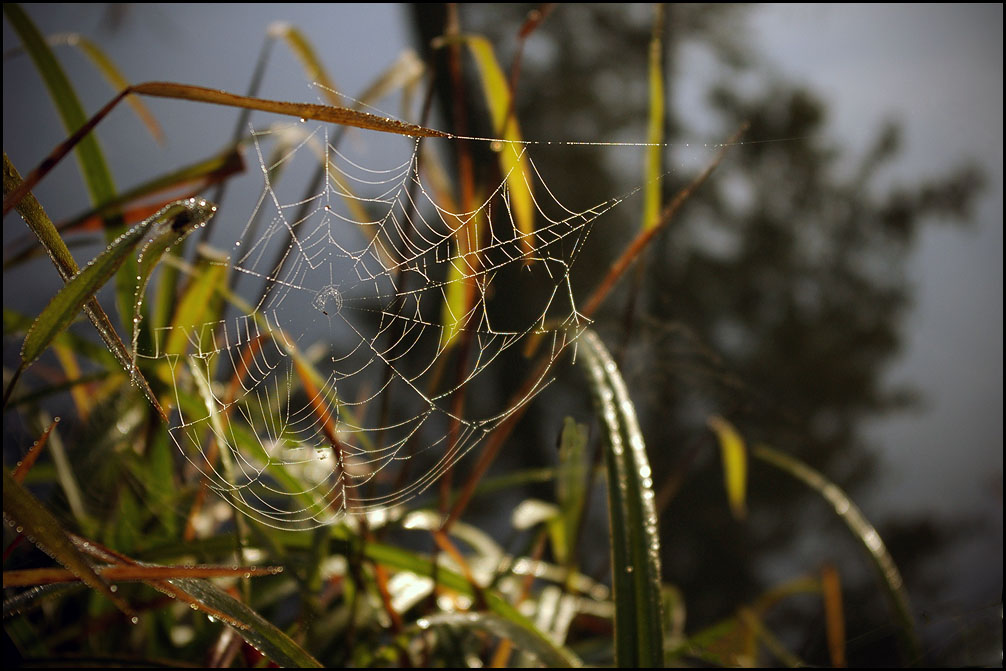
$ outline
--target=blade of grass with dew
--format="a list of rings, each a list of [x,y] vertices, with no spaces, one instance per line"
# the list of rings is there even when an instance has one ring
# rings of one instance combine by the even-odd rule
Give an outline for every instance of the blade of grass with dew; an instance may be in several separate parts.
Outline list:
[[[171,82],[147,82],[132,86],[115,97],[68,138],[51,152],[25,179],[24,183],[4,197],[3,214],[7,213],[65,157],[67,153],[88,137],[93,129],[110,113],[125,96],[134,93],[156,97],[250,109],[412,137],[433,137],[452,138],[451,134],[441,131],[347,108],[307,103],[296,103],[243,96],[209,88]]]
[[[86,302],[90,300],[148,235],[151,236],[144,248],[145,259],[139,263],[138,278],[148,277],[161,253],[170,245],[205,223],[215,212],[216,206],[198,199],[175,202],[129,230],[115,241],[66,283],[37,318],[27,333],[21,353],[24,367],[37,359],[55,336],[68,326]]]
[[[58,521],[31,493],[15,480],[7,469],[3,467],[3,510],[5,522],[17,524],[17,530],[24,533],[32,543],[36,545],[77,576],[86,584],[110,600],[119,610],[133,617],[133,612],[129,606],[113,592],[108,583],[96,573],[84,556],[73,544]]]
[[[243,626],[234,629],[243,639],[278,665],[286,667],[307,668],[322,668],[321,663],[283,632],[248,606],[232,597],[209,581],[199,579],[178,578],[167,581],[180,588],[204,605],[226,615],[229,619]]]
[[[94,571],[108,582],[141,582],[178,579],[233,578],[248,575],[253,577],[275,575],[278,567],[192,566],[117,565],[96,567]],[[3,588],[26,587],[40,585],[73,582],[81,579],[67,569],[53,568],[40,568],[36,569],[9,570],[3,572]]]
[[[17,209],[29,228],[39,239],[64,282],[68,282],[79,273],[79,268],[48,216],[34,195],[29,191],[25,197],[18,201]],[[97,301],[93,297],[83,304],[84,311],[92,322],[108,349],[125,372],[133,375],[133,379],[160,416],[166,420],[167,416],[143,375],[134,369],[132,357],[119,337],[109,319]],[[24,184],[20,176],[6,154],[4,154],[4,193],[5,199]],[[8,387],[8,393],[13,387],[13,381]],[[78,352],[86,351],[78,348]]]
[[[879,534],[845,492],[818,472],[796,458],[764,445],[758,445],[753,448],[753,456],[772,465],[802,482],[817,492],[828,502],[868,553],[900,626],[901,641],[909,661],[921,659],[921,647],[901,574]]]
[[[474,631],[484,631],[503,639],[510,640],[519,650],[531,654],[547,667],[569,668],[583,666],[581,662],[567,650],[555,645],[546,637],[539,633],[535,634],[528,630],[515,624],[511,621],[492,613],[478,612],[442,612],[429,616],[425,616],[416,622],[415,628],[423,631],[432,627],[441,626]]]
[[[747,452],[743,439],[733,426],[720,416],[714,415],[707,419],[708,426],[717,436],[721,449],[725,488],[731,511],[735,519],[740,520],[744,519],[746,512],[747,466]]]
[[[596,412],[604,427],[603,432],[607,445],[606,456],[609,499],[609,515],[612,537],[612,563],[616,610],[615,630],[616,662],[619,666],[640,667],[663,666],[663,644],[659,536],[650,469],[643,439],[628,390],[613,359],[596,333],[588,329],[579,338],[579,355],[586,368]]]

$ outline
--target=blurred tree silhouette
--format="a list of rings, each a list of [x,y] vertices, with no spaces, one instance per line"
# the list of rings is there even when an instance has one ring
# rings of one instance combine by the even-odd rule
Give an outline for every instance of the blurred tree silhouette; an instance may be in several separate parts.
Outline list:
[[[665,12],[666,166],[671,166],[697,137],[727,138],[745,119],[752,123],[746,139],[649,249],[644,271],[626,280],[597,317],[602,332],[625,345],[623,365],[631,382],[661,494],[664,577],[684,589],[691,631],[722,617],[785,577],[777,562],[787,554],[837,562],[847,585],[850,640],[865,634],[849,661],[898,662],[887,611],[864,568],[829,511],[791,480],[752,466],[751,517],[745,524],[729,524],[715,444],[704,423],[713,411],[728,416],[751,442],[766,442],[798,455],[855,495],[864,491],[873,470],[873,454],[860,433],[861,420],[903,408],[913,400],[913,390],[885,387],[883,374],[902,344],[902,319],[912,297],[903,272],[907,254],[925,223],[967,220],[983,175],[970,165],[909,187],[878,187],[882,170],[899,152],[899,128],[894,122],[878,129],[872,148],[852,161],[826,139],[827,113],[824,102],[766,69],[743,39],[747,8],[731,5],[672,5]],[[561,5],[536,29],[524,52],[516,94],[516,112],[526,139],[640,140],[645,137],[648,111],[647,54],[654,14],[648,7]],[[603,151],[583,151],[565,162],[556,151],[534,155],[556,194],[584,194],[583,206],[639,184],[643,164],[629,173]],[[638,228],[639,205],[627,205],[606,216],[572,273],[581,300],[600,278],[582,268],[605,268]],[[691,128],[680,114],[675,66],[685,48],[699,47],[720,65],[702,104],[707,114],[703,131]],[[460,30],[489,36],[506,68],[529,6],[459,5]],[[909,574],[955,535],[931,520],[900,520],[892,552]],[[827,661],[817,603],[807,600],[778,612],[795,648],[812,661]],[[432,63],[443,55],[429,50],[430,40],[444,31],[444,7],[421,5],[413,10],[418,37]],[[544,445],[558,427],[557,404],[522,425],[516,444]],[[492,135],[481,114],[477,78],[469,71],[466,88],[468,133]],[[450,127],[457,128],[453,93],[446,85],[437,93]],[[664,183],[664,203],[693,176],[671,171]],[[540,450],[518,456],[533,463],[549,462],[551,455]],[[791,561],[787,565],[797,572],[816,568]]]

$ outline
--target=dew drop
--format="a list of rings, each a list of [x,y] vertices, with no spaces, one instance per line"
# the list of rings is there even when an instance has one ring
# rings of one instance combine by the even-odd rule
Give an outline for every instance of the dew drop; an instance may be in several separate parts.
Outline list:
[[[131,624],[138,624],[139,620],[140,619],[136,616],[132,616],[130,619]]]
[[[110,585],[109,588],[112,593],[117,592],[118,588],[118,586],[116,585]]]

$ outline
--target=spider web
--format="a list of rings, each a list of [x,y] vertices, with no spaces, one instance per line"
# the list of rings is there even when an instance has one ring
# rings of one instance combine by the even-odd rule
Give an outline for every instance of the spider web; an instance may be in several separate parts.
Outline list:
[[[264,185],[256,206],[225,254],[209,255],[192,285],[226,275],[229,296],[203,299],[202,308],[217,318],[151,329],[138,356],[154,359],[153,369],[174,390],[175,412],[169,430],[173,441],[208,484],[238,509],[267,524],[283,528],[309,528],[405,502],[425,491],[484,437],[549,384],[547,370],[521,399],[502,395],[493,383],[502,375],[533,368],[523,351],[533,347],[552,364],[590,322],[576,311],[569,271],[594,220],[623,199],[617,197],[580,212],[568,209],[548,190],[523,144],[497,142],[492,147],[527,159],[523,179],[534,200],[535,230],[522,232],[515,222],[510,183],[504,174],[473,211],[458,213],[421,157],[419,140],[394,138],[406,148],[379,168],[368,167],[340,147],[339,136],[303,123],[252,134]],[[281,182],[305,165],[321,168],[321,182],[306,197],[289,194]]]

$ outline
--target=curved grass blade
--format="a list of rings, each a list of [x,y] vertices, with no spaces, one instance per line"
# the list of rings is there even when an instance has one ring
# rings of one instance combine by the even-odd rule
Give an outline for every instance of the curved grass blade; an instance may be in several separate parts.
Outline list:
[[[78,273],[79,269],[69,250],[42,207],[32,193],[28,193],[17,205],[18,212],[43,246],[64,282],[68,281]],[[145,378],[134,368],[131,357],[107,316],[96,299],[92,298],[83,305],[84,311],[94,325],[109,351],[113,355],[125,372],[133,374],[134,383],[139,386],[148,400],[162,418],[167,422],[167,416]],[[5,199],[23,185],[20,175],[4,153],[3,186]],[[13,378],[5,393],[4,404],[13,388],[15,380]],[[86,351],[76,346],[76,352]]]
[[[815,490],[830,504],[852,533],[860,542],[870,557],[900,626],[902,644],[910,661],[921,659],[921,647],[902,577],[893,559],[877,531],[843,490],[800,460],[764,445],[753,447],[752,455],[780,469]]]
[[[616,665],[632,667],[658,667],[664,665],[659,540],[651,474],[643,439],[628,391],[614,361],[597,334],[588,328],[579,339],[579,352],[588,372],[590,388],[597,414],[604,427],[609,498],[609,515],[612,537],[613,584],[616,610],[615,625]]]
[[[734,518],[739,520],[744,519],[746,512],[747,464],[747,453],[743,439],[731,424],[721,417],[714,415],[707,420],[707,424],[717,435],[721,448],[725,487],[730,507]]]
[[[88,120],[81,102],[72,85],[46,41],[27,15],[18,5],[4,3],[4,12],[39,71],[67,132],[75,135],[88,127]],[[113,178],[96,135],[85,134],[75,152],[92,202],[96,204],[105,202],[115,197],[116,189]],[[126,261],[126,272],[116,278],[116,301],[123,320],[129,320],[131,293],[131,261]],[[116,211],[105,217],[108,242],[119,233],[123,225],[122,217]],[[9,211],[5,195],[4,216]]]
[[[564,668],[581,667],[582,663],[571,652],[553,643],[547,638],[539,633],[520,627],[509,620],[492,613],[480,612],[442,612],[434,615],[424,617],[417,621],[415,627],[422,631],[437,626],[446,626],[454,628],[488,632],[504,640],[510,640],[519,649],[534,656],[546,666]]]
[[[233,628],[243,639],[277,664],[284,667],[309,668],[322,668],[321,663],[278,628],[266,620],[250,607],[232,597],[227,593],[209,581],[200,579],[178,578],[168,581],[208,608],[223,614],[230,620],[241,625]]]
[[[114,593],[107,582],[97,574],[83,555],[73,544],[55,517],[4,468],[3,473],[3,512],[5,521],[15,523],[32,542],[60,563],[85,583],[112,601],[118,609],[130,616],[134,615],[132,609]]]
[[[163,251],[196,228],[203,225],[215,212],[216,206],[200,199],[195,198],[173,203],[146,220],[138,224],[121,236],[65,284],[35,321],[27,334],[21,351],[23,366],[27,366],[37,359],[56,335],[68,326],[85,302],[89,301],[149,234],[150,239],[143,248],[137,276],[143,285]]]

